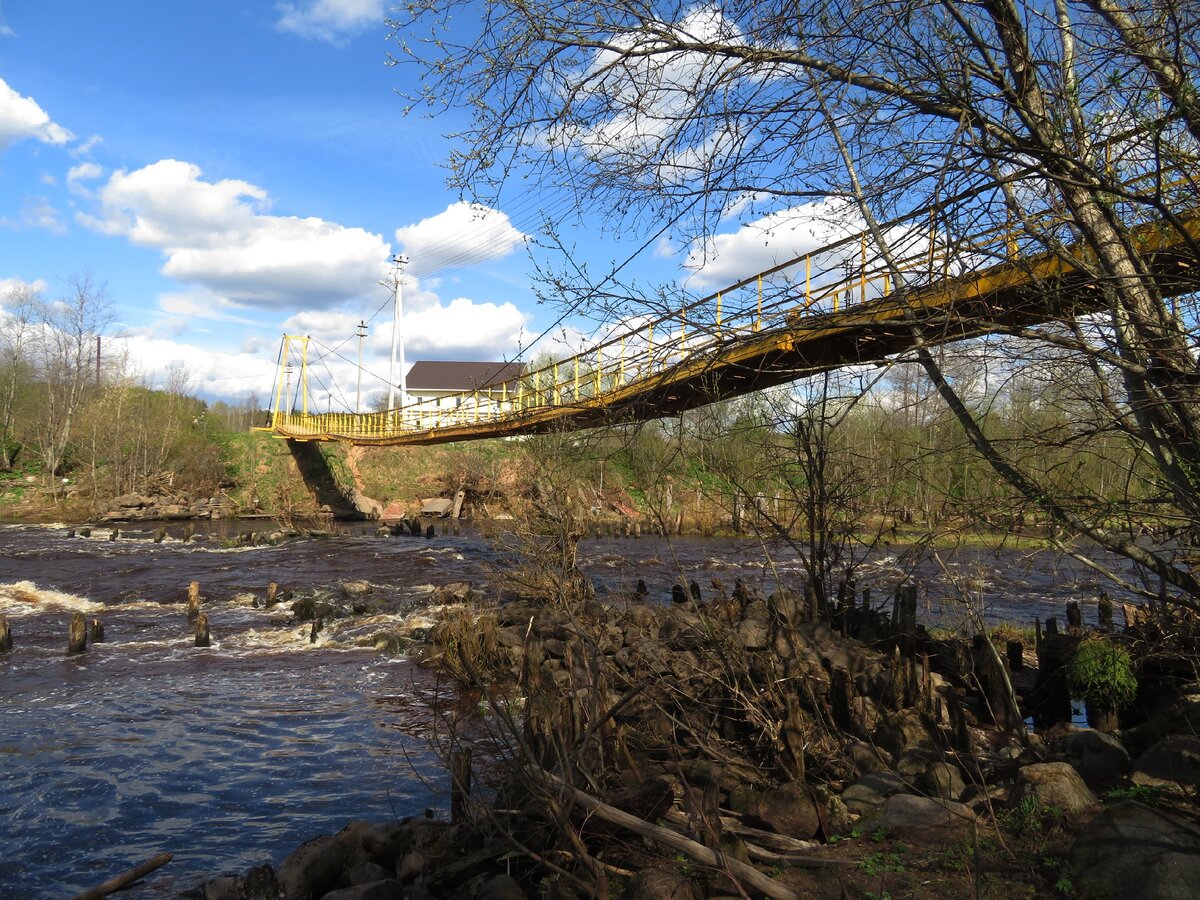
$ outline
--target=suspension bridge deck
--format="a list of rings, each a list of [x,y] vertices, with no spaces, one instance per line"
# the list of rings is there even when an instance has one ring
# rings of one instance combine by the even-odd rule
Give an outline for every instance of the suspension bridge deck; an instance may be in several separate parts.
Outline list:
[[[939,251],[932,237],[898,264],[868,263],[866,235],[857,235],[793,262],[804,269],[803,285],[796,284],[764,307],[761,275],[681,309],[625,329],[581,354],[548,364],[513,381],[369,414],[286,411],[278,394],[269,430],[284,438],[308,441],[344,441],[361,445],[420,445],[510,436],[658,418],[844,366],[876,362],[914,347],[918,341],[933,345],[1087,314],[1103,307],[1103,290],[1087,273],[1095,259],[1077,246],[1059,253],[1020,254],[1007,234],[997,236],[1001,249],[974,247],[974,259],[992,263],[971,265],[969,256]],[[1131,232],[1164,295],[1175,296],[1200,289],[1200,262],[1193,250],[1200,231],[1200,215],[1185,216],[1180,227],[1165,228],[1155,222],[1145,223]],[[846,248],[861,255],[861,267],[851,276],[830,277],[838,269],[828,264],[813,277],[813,261],[837,256],[843,273]],[[757,301],[728,311],[728,295],[757,283]],[[906,287],[894,291],[892,272],[902,271]]]

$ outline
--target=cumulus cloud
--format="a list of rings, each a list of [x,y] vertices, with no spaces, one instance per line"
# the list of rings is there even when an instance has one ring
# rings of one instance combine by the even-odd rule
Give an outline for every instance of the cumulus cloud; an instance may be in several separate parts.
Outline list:
[[[407,270],[415,275],[427,274],[451,268],[459,268],[506,256],[525,242],[526,236],[512,225],[507,215],[490,207],[460,201],[450,205],[441,213],[396,230],[395,237],[411,260]]]
[[[243,396],[253,391],[264,397],[269,396],[276,372],[274,360],[250,353],[232,353],[144,334],[133,335],[113,340],[123,346],[112,348],[119,353],[122,348],[130,361],[151,384],[165,384],[170,372],[183,367],[190,379],[189,388],[209,396]]]
[[[20,94],[0,78],[0,151],[21,140],[34,139],[49,145],[62,146],[74,138],[71,132],[51,120],[50,116],[31,98]]]
[[[59,214],[59,210],[45,196],[30,196],[23,200],[18,219],[0,218],[0,227],[16,230],[39,228],[49,231],[54,234],[65,234],[67,229]]]
[[[375,25],[381,25],[384,18],[382,0],[306,0],[298,3],[284,2],[277,4],[276,9],[279,14],[276,27],[281,31],[295,34],[303,38],[322,41],[341,47],[351,38]]]
[[[40,278],[30,282],[14,277],[0,278],[0,308],[11,299],[27,296],[35,296],[44,294],[49,288],[48,283]]]
[[[688,286],[697,289],[716,288],[804,255],[861,230],[864,224],[857,212],[841,201],[826,200],[774,212],[743,225],[733,232],[715,235],[690,249],[684,265],[693,273],[686,279]],[[827,268],[830,261],[822,260],[822,268]]]
[[[80,222],[105,234],[125,237],[134,243],[159,249],[165,256],[163,274],[204,287],[243,306],[267,309],[327,308],[372,290],[383,275],[390,249],[380,235],[315,218],[276,216],[267,213],[267,196],[264,190],[241,180],[204,181],[199,166],[175,160],[163,160],[132,172],[116,171],[97,192],[100,209],[97,215],[79,214]]]

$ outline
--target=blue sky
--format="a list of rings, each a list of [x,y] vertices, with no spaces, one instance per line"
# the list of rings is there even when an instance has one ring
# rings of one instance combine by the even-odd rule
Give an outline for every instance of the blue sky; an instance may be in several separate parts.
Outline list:
[[[389,68],[385,0],[298,0],[277,3],[124,1],[117,4],[0,0],[0,305],[11,286],[32,285],[48,300],[63,292],[67,279],[85,272],[105,285],[115,313],[113,349],[128,352],[130,372],[159,386],[168,367],[183,364],[201,395],[227,398],[270,393],[280,333],[311,334],[346,357],[326,361],[345,398],[353,391],[354,325],[368,319],[367,368],[385,377],[390,346],[389,259],[398,252],[410,257],[404,292],[407,359],[512,359],[543,330],[559,331],[556,309],[535,303],[529,245],[545,211],[563,210],[562,200],[544,193],[510,193],[506,209],[473,208],[445,189],[446,134],[467,123],[456,112],[433,119],[403,115],[407,68]],[[694,286],[711,287],[767,266],[798,248],[763,240],[763,223],[795,230],[784,209],[748,229],[736,222],[714,239],[702,264],[696,247],[653,247],[627,273],[666,282],[681,278],[688,264],[708,269],[691,275]],[[601,266],[632,251],[613,244],[612,231],[584,227],[564,238]],[[367,376],[363,391],[382,394],[385,380]],[[547,338],[535,350],[557,350]]]

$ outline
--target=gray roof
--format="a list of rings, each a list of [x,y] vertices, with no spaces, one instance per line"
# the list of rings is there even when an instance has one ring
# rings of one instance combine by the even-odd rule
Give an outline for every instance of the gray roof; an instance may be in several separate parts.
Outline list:
[[[523,363],[443,361],[416,361],[406,376],[406,386],[409,391],[433,390],[442,391],[470,391],[492,387],[497,387],[506,382],[511,382],[524,373],[525,367]]]

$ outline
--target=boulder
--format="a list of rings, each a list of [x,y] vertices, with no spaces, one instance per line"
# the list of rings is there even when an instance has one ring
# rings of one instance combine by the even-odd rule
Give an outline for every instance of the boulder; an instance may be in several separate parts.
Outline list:
[[[747,618],[738,623],[737,630],[738,643],[747,651],[757,651],[766,649],[770,643],[770,628],[767,621],[757,618]]]
[[[1009,808],[1018,808],[1027,798],[1034,797],[1042,807],[1053,807],[1062,813],[1067,824],[1073,827],[1080,827],[1100,808],[1097,799],[1074,768],[1066,762],[1049,762],[1026,765],[1019,770],[1009,801]]]
[[[404,896],[402,892],[403,887],[399,881],[394,879],[385,879],[360,885],[353,886],[329,892],[322,895],[323,900],[392,900]]]
[[[1090,729],[1078,729],[1064,733],[1049,745],[1050,760],[1067,762],[1077,771],[1092,791],[1104,791],[1115,787],[1129,771],[1131,763],[1129,754],[1120,740],[1110,734]]]
[[[924,772],[923,783],[926,791],[932,796],[943,799],[956,800],[961,800],[966,791],[966,785],[958,767],[950,763],[942,761],[930,763]]]
[[[900,793],[910,793],[912,789],[911,785],[894,773],[886,772],[876,772],[868,775],[846,788],[841,795],[842,800],[850,812],[862,815],[867,815],[880,809],[887,798]]]
[[[879,748],[861,741],[853,741],[846,744],[842,749],[843,758],[850,764],[857,776],[864,776],[872,773],[890,770],[894,764],[894,758]]]
[[[1069,862],[1075,874],[1078,886],[1087,896],[1136,897],[1140,900],[1185,900],[1195,896],[1196,887],[1200,884],[1200,834],[1194,825],[1134,801],[1123,801],[1111,805],[1093,819],[1077,838],[1069,854]]]
[[[472,896],[479,900],[526,900],[526,895],[515,879],[505,873],[490,878],[482,877],[482,882]]]
[[[279,867],[277,878],[284,900],[313,900],[324,896],[338,880],[345,867],[345,849],[338,837],[333,835],[322,835],[303,844],[289,855]]]
[[[1152,746],[1136,760],[1133,766],[1132,780],[1136,785],[1165,788],[1177,792],[1194,792],[1200,785],[1200,736],[1176,735],[1167,738]]]
[[[699,900],[703,896],[688,877],[677,871],[647,868],[640,871],[629,883],[622,895],[623,900]]]
[[[906,750],[917,749],[937,749],[937,743],[933,729],[923,716],[916,709],[904,709],[889,714],[875,730],[873,737],[873,742],[892,755],[898,757]]]
[[[859,825],[865,835],[879,831],[901,837],[906,841],[929,844],[943,844],[957,840],[963,832],[969,829],[976,818],[975,813],[965,805],[956,802],[907,794],[895,794],[884,801],[881,807],[862,820]]]
[[[803,782],[795,781],[757,793],[750,802],[747,812],[749,817],[766,828],[782,835],[804,840],[811,838],[819,831],[821,824],[815,801],[809,788]]]

